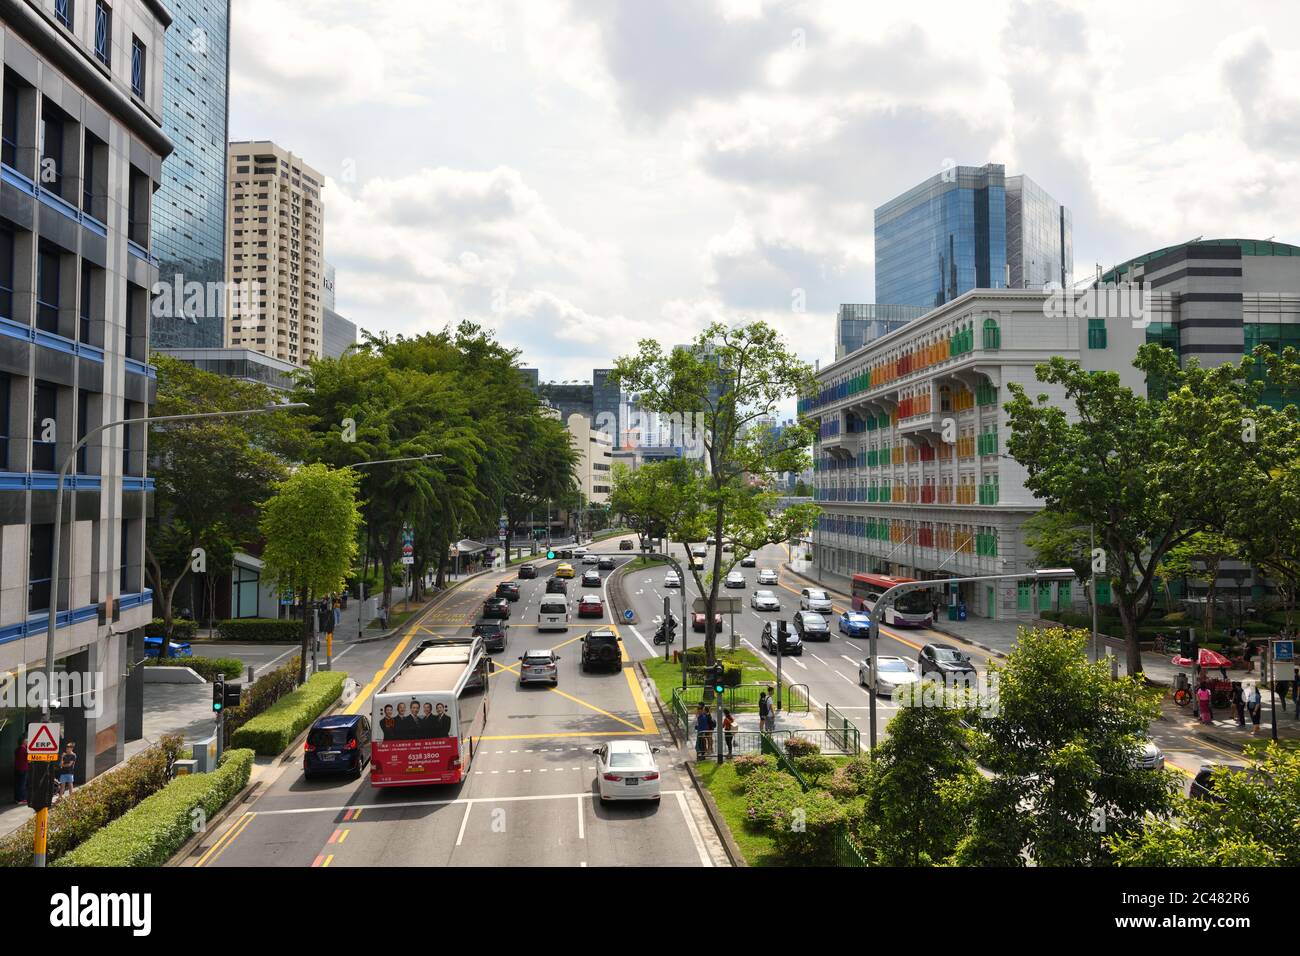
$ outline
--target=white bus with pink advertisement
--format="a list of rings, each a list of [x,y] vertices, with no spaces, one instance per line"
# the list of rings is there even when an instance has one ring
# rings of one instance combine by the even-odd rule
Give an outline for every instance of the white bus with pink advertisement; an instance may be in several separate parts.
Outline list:
[[[384,681],[372,697],[373,736],[370,783],[376,787],[388,787],[459,783],[467,774],[486,725],[493,662],[486,654],[482,637],[443,637],[424,641],[409,653],[399,668]]]

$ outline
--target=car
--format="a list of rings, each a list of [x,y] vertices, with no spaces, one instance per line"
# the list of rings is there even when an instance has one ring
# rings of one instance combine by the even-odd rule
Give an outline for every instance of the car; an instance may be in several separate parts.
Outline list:
[[[505,652],[509,624],[498,620],[481,620],[473,625],[472,636],[481,636],[484,640],[484,648],[489,652]]]
[[[976,669],[968,656],[950,644],[934,643],[925,645],[918,654],[918,661],[921,679],[933,674],[945,683],[961,683],[969,685],[977,679]]]
[[[743,588],[747,585],[744,576],[741,572],[733,570],[727,574],[723,584],[727,588]]]
[[[585,673],[594,668],[600,667],[617,672],[622,670],[622,655],[619,639],[615,632],[607,628],[599,628],[587,632],[582,638],[581,649],[581,670]]]
[[[750,554],[741,558],[740,565],[743,568],[751,568],[756,567],[756,559],[754,555]]]
[[[798,633],[802,641],[817,640],[830,641],[831,637],[829,624],[822,614],[812,611],[800,611],[793,616],[793,626]]]
[[[546,594],[567,594],[567,581],[556,576],[552,576],[547,580],[546,589]]]
[[[510,603],[505,598],[494,596],[484,601],[482,609],[482,618],[500,618],[509,619],[511,612]]]
[[[370,719],[363,715],[332,715],[318,718],[309,729],[303,752],[303,777],[309,780],[321,775],[342,773],[359,777],[371,759],[372,741]]]
[[[619,542],[619,550],[634,550],[634,543],[629,539],[624,539]]]
[[[554,555],[560,559],[571,559],[574,554],[573,549],[569,548],[565,548],[563,549],[553,550]]]
[[[588,553],[588,549],[584,547],[578,547],[573,549],[572,550],[571,555],[576,558],[581,557],[585,558]]]
[[[778,579],[776,571],[771,569],[763,569],[758,572],[757,581],[758,585],[778,585]]]
[[[705,632],[707,616],[704,612],[698,612],[693,615],[693,630],[697,632]],[[720,631],[723,625],[723,620],[721,612],[715,612],[714,617],[714,629],[716,633]]]
[[[597,588],[601,586],[601,578],[598,570],[593,569],[585,572],[581,579],[582,586],[590,588],[594,587]]]
[[[723,553],[734,552],[734,546],[733,542],[729,541],[724,541],[722,548]]]
[[[690,546],[689,550],[692,557],[697,557],[702,558],[707,556],[707,548],[703,545],[694,544]]]
[[[517,582],[506,581],[498,583],[495,590],[496,596],[504,598],[509,601],[516,602],[520,600],[521,594],[521,590]]]
[[[143,641],[145,657],[160,657],[162,652],[162,636],[146,636]],[[192,646],[187,642],[170,641],[168,645],[168,652],[170,657],[192,657]]]
[[[659,749],[641,740],[621,740],[610,742],[592,751],[597,758],[596,775],[601,803],[617,800],[649,800],[658,804],[660,797],[660,776],[655,756]]]
[[[850,637],[868,637],[870,633],[870,618],[867,613],[860,611],[846,611],[838,617],[838,630]]]
[[[783,656],[795,655],[802,656],[802,642],[798,634],[789,628],[784,620],[779,620],[775,622],[769,621],[765,623],[761,638],[762,649],[778,654],[777,639],[781,640],[779,653]]]
[[[750,604],[751,608],[758,611],[781,611],[781,606],[779,600],[773,592],[769,590],[756,590],[751,593]]]
[[[604,613],[604,608],[601,596],[597,594],[585,594],[580,597],[578,607],[578,617],[585,617],[592,616],[599,617],[603,617]]]
[[[877,679],[873,688],[877,693],[892,697],[899,687],[917,683],[920,679],[907,660],[896,656],[877,656]],[[872,687],[870,659],[864,659],[859,666],[859,685],[867,687]]]
[[[562,563],[557,566],[553,576],[560,578],[570,579],[575,577],[575,571],[572,565],[568,563]]]
[[[520,580],[527,579],[535,579],[538,573],[536,567],[532,564],[521,564],[518,570],[518,577]]]
[[[550,648],[545,649],[530,649],[519,657],[520,664],[519,671],[519,685],[536,682],[549,682],[554,686],[558,686],[558,663],[560,659]]]
[[[614,556],[604,555],[599,557],[598,565],[598,569],[603,570],[613,570],[617,566],[613,557]]]
[[[589,551],[582,556],[582,563],[585,565],[597,565],[600,560],[600,555]]]
[[[677,588],[681,587],[681,580],[676,572],[671,570],[666,573],[663,586],[666,588]]]
[[[706,546],[711,547],[716,545],[716,537],[710,534],[705,541]]]
[[[814,588],[803,588],[800,593],[800,609],[805,610],[828,613],[832,613],[833,609],[832,603],[825,591]]]
[[[1141,742],[1134,751],[1134,766],[1140,769],[1151,770],[1164,770],[1166,761],[1166,757],[1162,749],[1153,741],[1146,739]]]

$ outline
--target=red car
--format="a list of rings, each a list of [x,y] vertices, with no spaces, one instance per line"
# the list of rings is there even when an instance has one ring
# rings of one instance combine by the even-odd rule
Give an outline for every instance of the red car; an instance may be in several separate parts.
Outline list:
[[[706,614],[702,612],[698,612],[693,615],[693,630],[696,632],[706,632]],[[723,626],[723,615],[719,612],[714,614],[715,626],[715,633],[720,632]]]
[[[604,613],[603,601],[599,595],[592,594],[582,595],[578,605],[578,617],[585,617],[593,616],[597,617],[603,617]]]

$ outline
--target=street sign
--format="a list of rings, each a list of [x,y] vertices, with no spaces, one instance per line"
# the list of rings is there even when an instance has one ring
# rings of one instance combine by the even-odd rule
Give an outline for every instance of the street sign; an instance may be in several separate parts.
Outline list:
[[[633,621],[635,616],[634,611],[630,609],[626,609],[624,613],[624,617],[629,623]]]
[[[1273,656],[1274,663],[1290,663],[1294,662],[1294,641],[1290,640],[1272,640]]]
[[[33,723],[28,726],[27,748],[29,760],[44,761],[52,761],[57,759],[59,755],[58,742],[60,731],[60,725],[53,723]]]
[[[719,595],[716,600],[715,607],[715,613],[729,614],[744,613],[740,597]],[[692,605],[694,613],[707,613],[707,601],[703,598],[695,598]]]
[[[402,564],[407,565],[414,565],[414,559],[412,555],[404,555],[402,559]]]

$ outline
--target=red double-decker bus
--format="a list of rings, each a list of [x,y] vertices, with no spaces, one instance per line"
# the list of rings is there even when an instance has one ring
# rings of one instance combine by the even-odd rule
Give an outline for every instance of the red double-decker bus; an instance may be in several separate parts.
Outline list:
[[[372,702],[373,735],[370,783],[376,787],[459,783],[467,774],[486,723],[492,666],[481,637],[469,638],[438,638],[424,641],[407,656],[400,667],[377,689]]]
[[[932,623],[933,617],[930,592],[922,589],[902,593],[885,611],[878,623],[892,626],[909,627],[927,627]],[[896,585],[911,582],[918,579],[878,574],[858,573],[852,577],[852,601],[854,609],[874,614],[875,605],[884,592]]]

